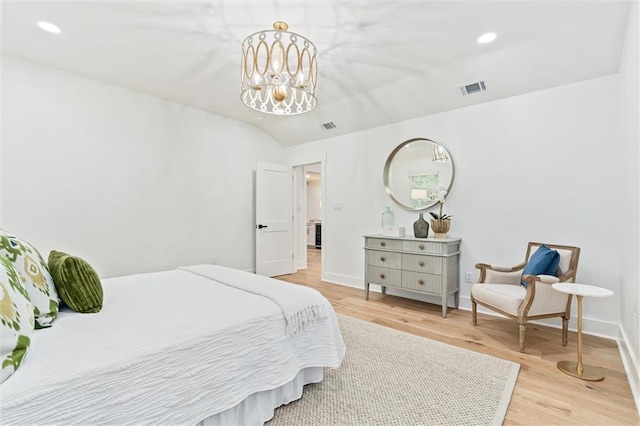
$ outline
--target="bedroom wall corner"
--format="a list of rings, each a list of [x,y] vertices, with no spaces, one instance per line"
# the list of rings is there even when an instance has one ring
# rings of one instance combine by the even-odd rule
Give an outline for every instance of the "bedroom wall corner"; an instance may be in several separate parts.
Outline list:
[[[621,151],[617,156],[623,169],[622,194],[618,220],[621,228],[621,291],[623,295],[620,306],[621,318],[620,331],[621,355],[626,367],[630,385],[634,394],[636,405],[640,412],[640,268],[640,142],[640,9],[638,2],[631,2],[630,6],[624,45],[621,57],[619,73],[620,79],[619,97],[621,105],[622,137],[623,145]]]
[[[184,264],[213,263],[248,270],[255,269],[254,176],[257,161],[277,163],[285,162],[284,147],[255,126],[70,73],[7,56],[4,60],[3,87],[3,225],[38,246],[46,257],[50,249],[66,251],[85,258],[93,264],[102,277],[171,269]]]

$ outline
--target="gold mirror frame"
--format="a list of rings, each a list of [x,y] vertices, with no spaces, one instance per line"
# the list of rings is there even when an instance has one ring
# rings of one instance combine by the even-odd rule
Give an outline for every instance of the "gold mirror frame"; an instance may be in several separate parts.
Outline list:
[[[435,156],[436,151],[443,156],[447,157],[447,161],[441,161],[444,162],[449,162],[451,166],[451,178],[447,185],[441,185],[445,188],[447,196],[448,195],[453,184],[455,173],[455,167],[451,156],[447,149],[441,144],[428,138],[414,138],[403,142],[392,151],[387,160],[384,167],[383,177],[385,190],[394,202],[406,209],[413,211],[425,210],[437,204],[438,200],[428,200],[425,205],[423,205],[416,207],[405,203],[399,200],[398,194],[395,194],[390,186],[389,177],[392,164],[395,157],[402,149],[415,142],[422,141],[433,144],[433,155]],[[410,187],[406,190],[411,191]],[[433,162],[432,158],[429,162]]]

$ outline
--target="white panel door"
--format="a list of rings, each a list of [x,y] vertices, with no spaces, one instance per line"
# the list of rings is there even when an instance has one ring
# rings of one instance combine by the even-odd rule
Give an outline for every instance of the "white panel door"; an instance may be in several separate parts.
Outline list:
[[[258,163],[256,175],[256,273],[261,275],[274,276],[294,273],[293,250],[293,211],[292,192],[293,188],[292,175],[292,167],[274,164]]]

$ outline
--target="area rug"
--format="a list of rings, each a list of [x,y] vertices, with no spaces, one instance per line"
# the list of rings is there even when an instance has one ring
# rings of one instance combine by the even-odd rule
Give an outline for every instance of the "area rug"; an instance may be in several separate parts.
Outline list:
[[[339,369],[325,369],[325,378],[321,383],[306,385],[302,398],[278,409],[267,426],[336,425],[498,425],[502,423],[513,391],[519,370],[519,364],[460,348],[346,316],[338,315],[340,326],[347,349],[344,361]]]

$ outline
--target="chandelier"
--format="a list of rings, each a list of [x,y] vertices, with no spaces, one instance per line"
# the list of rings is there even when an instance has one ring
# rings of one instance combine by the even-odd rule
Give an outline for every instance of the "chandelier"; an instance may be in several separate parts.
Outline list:
[[[247,106],[257,111],[271,114],[292,115],[308,112],[315,108],[317,101],[317,50],[313,43],[304,37],[288,31],[288,24],[278,21],[273,24],[273,30],[265,30],[250,35],[242,42],[241,77],[242,88],[241,100]]]
[[[432,156],[432,161],[435,162],[449,162],[450,158],[447,151],[441,146],[437,145],[433,145]]]

